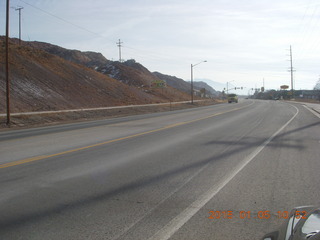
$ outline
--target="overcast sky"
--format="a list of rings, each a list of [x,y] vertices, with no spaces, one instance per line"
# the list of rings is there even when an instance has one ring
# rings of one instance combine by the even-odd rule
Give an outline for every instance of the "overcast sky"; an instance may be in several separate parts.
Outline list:
[[[320,0],[170,0],[93,0],[89,1],[73,0],[10,0],[11,7],[23,6],[22,15],[22,40],[49,42],[66,48],[100,52],[107,58],[111,60],[119,60],[118,48],[116,44],[119,38],[123,42],[122,53],[122,59],[134,59],[142,64],[151,71],[156,71],[166,74],[176,76],[185,80],[190,80],[190,65],[200,63],[203,59],[208,61],[194,67],[194,79],[208,79],[225,84],[230,81],[230,86],[245,87],[247,93],[250,88],[261,87],[264,79],[266,89],[279,89],[280,85],[290,85],[290,55],[289,49],[292,44],[295,89],[312,89],[320,77]],[[10,37],[18,37],[18,11],[12,8],[10,12]],[[5,36],[5,0],[0,0],[0,34]]]

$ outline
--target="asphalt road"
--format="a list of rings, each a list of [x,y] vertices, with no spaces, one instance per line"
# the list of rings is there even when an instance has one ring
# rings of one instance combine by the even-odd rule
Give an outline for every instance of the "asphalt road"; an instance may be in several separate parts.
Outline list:
[[[244,100],[237,104],[224,104],[201,108],[131,117],[25,130],[17,130],[0,133],[0,239],[186,239],[258,239],[279,226],[284,221],[278,216],[283,216],[295,206],[308,205],[320,205],[320,118],[301,105],[275,101],[262,101]]]

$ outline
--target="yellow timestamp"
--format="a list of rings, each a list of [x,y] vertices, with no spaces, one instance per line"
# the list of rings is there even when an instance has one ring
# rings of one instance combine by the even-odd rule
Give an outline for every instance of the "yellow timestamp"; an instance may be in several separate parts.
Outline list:
[[[208,218],[211,219],[231,219],[235,218],[244,219],[269,219],[273,215],[280,219],[288,219],[290,216],[290,212],[286,211],[277,211],[273,213],[272,212],[268,210],[256,211],[234,211],[230,210],[228,211],[209,211],[209,215]],[[306,211],[296,211],[295,214],[295,218],[298,219],[306,219],[307,213]]]

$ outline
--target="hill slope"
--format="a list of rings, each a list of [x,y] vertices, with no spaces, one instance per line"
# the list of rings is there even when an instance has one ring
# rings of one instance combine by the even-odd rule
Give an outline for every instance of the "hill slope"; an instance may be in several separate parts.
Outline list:
[[[100,72],[118,80],[126,84],[131,86],[142,87],[150,87],[152,82],[153,81],[157,81],[160,79],[155,76],[147,69],[145,67],[138,63],[134,60],[129,60],[127,61],[122,63],[118,62],[112,62],[110,61],[106,64],[102,65],[98,68],[96,70]]]
[[[152,74],[149,70],[139,63],[132,59],[124,62],[112,61],[105,58],[101,53],[93,52],[82,52],[78,50],[72,50],[63,48],[49,43],[34,41],[28,42],[23,40],[21,45],[30,47],[34,49],[38,49],[43,50],[49,53],[60,57],[68,61],[86,66],[117,80],[131,86],[142,87],[151,85],[152,81],[159,81],[159,79],[156,75]],[[12,42],[18,44],[18,39],[11,39]]]
[[[53,54],[63,59],[95,70],[131,87],[135,91],[141,92],[147,95],[147,99],[151,98],[153,103],[154,102],[182,101],[189,100],[189,94],[184,93],[184,92],[173,88],[169,85],[167,88],[161,89],[151,87],[153,82],[163,81],[154,75],[146,68],[142,65],[132,60],[121,63],[120,62],[107,60],[101,53],[91,52],[83,52],[76,50],[67,49],[47,43],[34,41],[30,42],[22,41],[22,45],[36,49],[44,50],[48,53]],[[18,39],[11,39],[12,42],[18,44]]]
[[[19,46],[10,42],[10,70],[11,92],[11,106],[12,112],[50,110],[54,110],[78,108],[84,108],[108,106],[162,102],[167,99],[141,91],[135,87],[131,87],[107,76],[88,68],[63,59],[42,50],[25,46]],[[0,68],[3,69],[0,73],[0,112],[5,112],[5,62],[4,58],[5,46],[3,38],[0,38]]]
[[[157,72],[153,72],[154,75],[160,79],[161,79],[167,82],[167,84],[173,87],[189,94],[190,94],[191,88],[191,84],[187,82],[182,79],[178,78],[174,76],[171,76],[167,75]]]
[[[100,53],[88,51],[87,52],[83,52],[78,50],[74,50],[63,48],[59,46],[44,42],[32,41],[22,41],[22,45],[25,46],[35,49],[39,49],[60,57],[66,60],[89,67],[95,69],[95,68],[108,63],[109,61]],[[15,39],[11,39],[12,44],[13,43],[18,44],[18,39],[13,38]]]

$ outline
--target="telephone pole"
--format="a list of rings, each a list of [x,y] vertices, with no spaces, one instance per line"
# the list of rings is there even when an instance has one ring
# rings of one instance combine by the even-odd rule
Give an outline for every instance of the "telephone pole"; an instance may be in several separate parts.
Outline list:
[[[293,90],[294,92],[293,87],[293,70],[294,72],[293,68],[292,53],[292,48],[290,44],[290,70],[289,70],[291,73],[291,95],[293,99],[294,97],[293,93],[294,94]]]
[[[117,41],[117,45],[119,48],[119,60],[120,64],[122,60],[121,57],[121,49],[122,45],[120,44],[124,43],[120,41],[120,38],[118,42]]]
[[[6,104],[7,116],[7,120],[6,122],[7,126],[10,126],[10,90],[9,71],[9,4],[9,0],[7,0],[6,3],[6,76]]]
[[[19,7],[14,9],[17,11],[19,11],[19,45],[21,45],[21,11],[23,8],[24,7]]]

